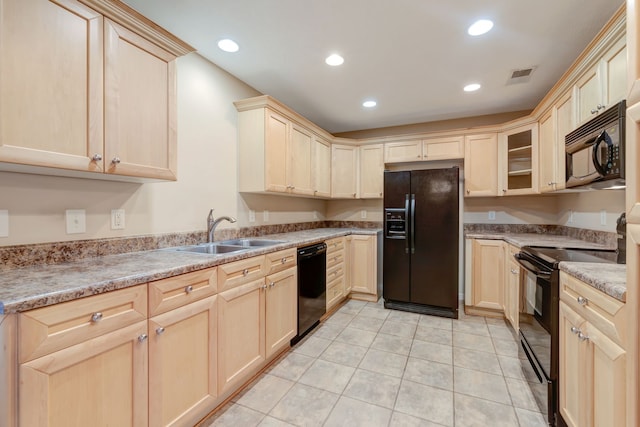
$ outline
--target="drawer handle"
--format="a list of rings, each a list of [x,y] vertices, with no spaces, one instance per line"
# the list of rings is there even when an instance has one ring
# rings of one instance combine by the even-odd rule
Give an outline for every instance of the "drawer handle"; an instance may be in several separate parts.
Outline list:
[[[156,334],[158,335],[162,335],[165,331],[165,328],[163,327],[158,327],[156,330]]]
[[[281,263],[284,264],[286,263],[286,257],[284,257],[281,259]]]
[[[102,155],[100,154],[95,154],[92,158],[93,161],[101,161],[102,159]]]
[[[142,343],[147,340],[148,336],[146,333],[141,334],[138,338],[138,342]]]
[[[193,286],[191,285],[189,285],[185,287],[184,290],[186,294],[190,294],[193,290]]]
[[[517,274],[519,272],[515,271],[517,270],[511,269],[511,273],[513,274]]]
[[[97,312],[92,314],[91,321],[94,323],[96,323],[102,320],[103,316],[104,315],[100,312]]]
[[[112,160],[112,164],[116,165],[121,163],[121,159],[118,157],[114,157]]]
[[[588,339],[590,338],[586,335],[585,335],[581,332],[579,332],[578,335],[579,340],[584,341],[590,340]]]
[[[573,334],[576,334],[581,333],[579,329],[577,327],[573,326],[572,326],[570,330]]]
[[[577,302],[581,305],[583,306],[587,304],[589,300],[581,296],[580,296],[578,297],[577,298]]]
[[[249,270],[248,269],[244,269],[242,272],[243,276],[245,276],[245,277],[249,274]]]

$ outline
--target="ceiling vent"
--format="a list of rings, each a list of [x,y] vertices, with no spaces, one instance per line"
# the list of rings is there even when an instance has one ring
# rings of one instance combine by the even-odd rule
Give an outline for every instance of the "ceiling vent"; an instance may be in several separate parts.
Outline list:
[[[515,84],[527,83],[530,79],[532,74],[537,67],[530,67],[528,68],[512,70],[511,74],[507,82],[508,85]]]

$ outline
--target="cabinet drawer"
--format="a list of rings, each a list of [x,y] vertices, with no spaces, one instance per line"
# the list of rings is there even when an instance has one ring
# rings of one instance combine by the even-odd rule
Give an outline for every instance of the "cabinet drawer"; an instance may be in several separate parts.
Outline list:
[[[329,269],[339,264],[345,263],[344,262],[344,250],[339,250],[341,251],[336,251],[327,255],[326,263],[327,269]]]
[[[220,292],[265,276],[266,267],[265,256],[263,255],[221,265],[218,266],[218,291]]]
[[[344,264],[340,263],[342,264],[335,265],[334,267],[327,269],[327,280],[326,278],[327,283],[331,283],[332,282],[336,279],[344,276]]]
[[[28,361],[118,329],[125,327],[147,318],[147,284],[137,286],[54,305],[20,313],[19,354],[20,363]]]
[[[626,322],[625,303],[617,300],[573,277],[561,271],[560,278],[560,299],[563,301],[586,320],[595,326],[608,336],[619,345],[626,349]]]
[[[154,316],[217,293],[217,268],[209,268],[149,283],[149,316]]]
[[[326,309],[328,310],[341,300],[344,294],[343,278],[339,278],[330,284],[331,285],[327,288],[326,301]]]
[[[345,245],[344,244],[344,237],[340,237],[338,238],[330,239],[325,242],[327,245],[327,255],[328,255],[336,251],[344,250]]]
[[[286,269],[297,265],[297,251],[295,247],[290,249],[284,250],[268,254],[265,255],[267,268],[267,274],[272,274]]]

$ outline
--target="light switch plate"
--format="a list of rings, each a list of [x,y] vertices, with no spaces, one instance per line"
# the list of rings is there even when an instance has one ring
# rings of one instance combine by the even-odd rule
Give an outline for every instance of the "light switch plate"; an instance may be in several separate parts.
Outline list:
[[[111,229],[113,230],[120,229],[124,229],[125,227],[125,210],[123,209],[114,209],[112,210],[111,211]]]
[[[0,210],[0,237],[8,237],[9,235],[9,217],[8,210]]]
[[[66,233],[71,234],[86,233],[86,211],[83,209],[74,209],[72,210],[66,210]]]
[[[607,221],[607,216],[606,209],[605,211],[604,209],[600,211],[600,222],[602,226],[606,225]]]
[[[268,222],[269,220],[269,212],[268,210],[264,210],[263,213],[263,220],[264,222]]]
[[[496,212],[494,211],[489,211],[488,214],[488,220],[495,220],[496,218]]]
[[[362,210],[361,211],[361,219],[366,219],[367,215],[367,211],[364,209]]]
[[[255,211],[253,210],[249,210],[249,222],[255,222],[256,218],[255,220]]]
[[[574,212],[571,210],[569,210],[568,223],[573,223],[574,217]]]

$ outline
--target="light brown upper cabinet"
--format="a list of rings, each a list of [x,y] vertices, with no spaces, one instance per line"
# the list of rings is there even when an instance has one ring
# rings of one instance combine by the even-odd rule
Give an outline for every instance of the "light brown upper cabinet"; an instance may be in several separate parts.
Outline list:
[[[384,163],[383,154],[383,144],[375,144],[371,145],[364,145],[359,147],[360,163],[360,198],[382,198],[383,194]]]
[[[576,104],[575,121],[577,127],[622,99],[626,97],[627,73],[626,69],[627,63],[626,38],[623,36],[606,51],[600,60],[583,75],[576,83],[573,90]]]
[[[537,122],[499,133],[499,185],[500,189],[499,194],[504,195],[534,194],[538,192],[538,126]]]
[[[123,180],[121,176],[176,180],[175,57],[194,50],[129,9],[123,10],[98,0],[83,2],[67,0],[18,2],[4,0],[0,4],[0,38],[2,42],[0,53],[0,169],[5,170]]]
[[[486,133],[488,134],[466,135],[464,144],[465,148],[464,177],[465,197],[471,197],[496,196],[498,192],[498,142],[496,133]]]
[[[358,147],[349,145],[332,144],[331,192],[331,198],[341,198],[354,199],[358,197]]]
[[[315,135],[314,140],[313,169],[313,183],[314,195],[318,197],[329,198],[331,195],[331,143],[324,138]]]
[[[574,128],[573,123],[573,114],[572,91],[567,91],[552,108],[543,114],[539,122],[539,155],[538,162],[539,166],[538,183],[538,188],[541,193],[554,191],[564,189],[566,180],[565,141],[565,136]]]
[[[393,163],[423,161],[433,160],[460,159],[464,157],[464,137],[460,135],[435,137],[423,139],[392,142],[384,143],[384,159],[385,163]]]

